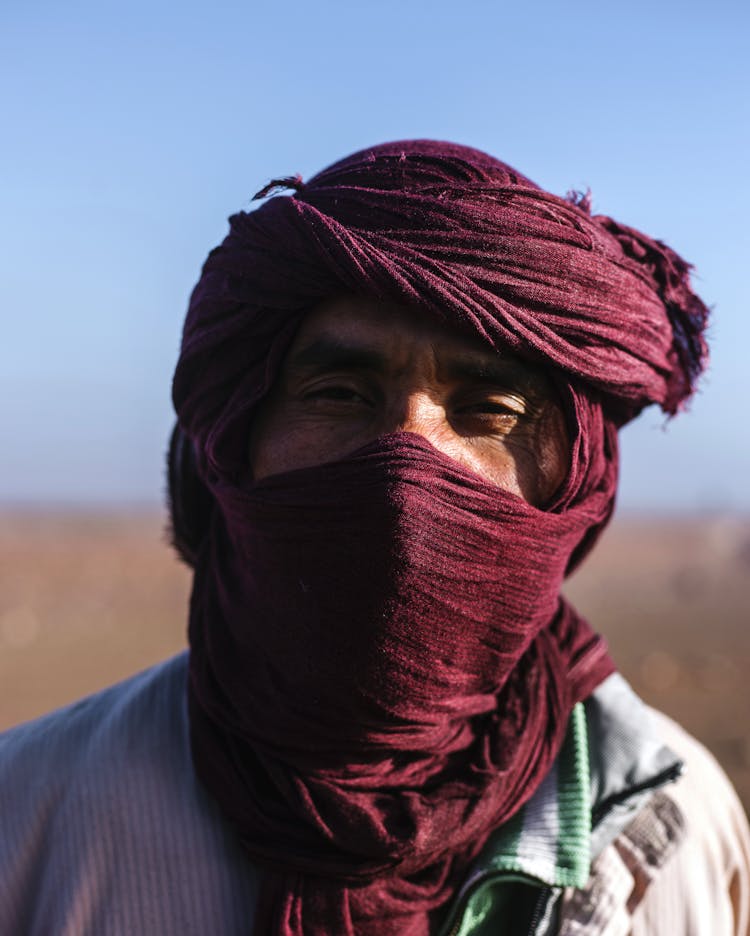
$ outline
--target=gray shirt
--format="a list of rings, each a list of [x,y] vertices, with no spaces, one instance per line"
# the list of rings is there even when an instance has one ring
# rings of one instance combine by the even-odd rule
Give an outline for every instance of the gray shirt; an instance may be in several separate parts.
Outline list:
[[[0,736],[0,933],[16,936],[79,936],[83,933],[130,936],[134,934],[247,936],[251,931],[258,878],[212,799],[197,784],[190,756],[185,686],[188,655],[183,654],[125,682]]]

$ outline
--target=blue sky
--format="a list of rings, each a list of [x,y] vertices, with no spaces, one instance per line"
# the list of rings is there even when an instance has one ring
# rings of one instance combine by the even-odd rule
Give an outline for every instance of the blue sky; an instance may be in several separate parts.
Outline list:
[[[158,502],[162,496],[164,444],[172,422],[169,389],[186,301],[207,251],[224,236],[227,217],[271,177],[299,172],[306,176],[353,149],[385,140],[417,136],[457,140],[490,151],[556,193],[591,187],[595,209],[665,240],[696,265],[695,283],[714,313],[712,367],[690,412],[667,425],[657,412],[624,432],[621,506],[633,510],[750,510],[750,433],[747,428],[748,270],[750,195],[748,4],[738,2],[587,3],[415,2],[159,3],[9,2],[0,9],[0,180],[0,300],[3,340],[0,344],[0,501],[43,503]]]

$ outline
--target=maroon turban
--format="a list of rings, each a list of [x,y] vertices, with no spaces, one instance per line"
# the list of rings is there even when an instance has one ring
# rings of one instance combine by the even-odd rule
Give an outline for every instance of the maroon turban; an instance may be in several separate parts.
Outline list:
[[[195,768],[264,874],[255,934],[427,934],[434,931],[462,876],[492,830],[512,816],[538,787],[559,750],[570,711],[613,669],[603,642],[559,594],[563,577],[584,555],[611,514],[617,479],[617,428],[651,402],[673,414],[689,396],[704,363],[706,308],[690,290],[687,265],[671,249],[603,216],[591,217],[586,205],[550,195],[504,164],[478,151],[446,143],[411,141],[362,150],[309,180],[282,180],[296,194],[271,198],[253,213],[234,215],[227,239],[210,254],[191,300],[173,387],[181,452],[188,451],[201,482],[210,518],[190,557],[196,567],[190,617],[190,712]],[[302,316],[321,300],[347,294],[374,297],[428,310],[448,325],[547,368],[565,405],[571,442],[567,479],[543,510],[482,480],[409,432],[385,436],[337,461],[253,481],[248,464],[248,439],[254,408],[269,389]]]

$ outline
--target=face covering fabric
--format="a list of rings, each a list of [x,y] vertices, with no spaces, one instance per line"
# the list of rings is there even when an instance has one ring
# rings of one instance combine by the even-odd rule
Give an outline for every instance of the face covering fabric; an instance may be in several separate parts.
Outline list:
[[[221,508],[206,559],[210,583],[191,619],[191,721],[193,750],[202,780],[221,796],[250,856],[273,870],[264,883],[278,898],[263,902],[255,932],[430,933],[430,915],[451,897],[455,875],[467,865],[489,833],[522,806],[547,772],[560,746],[571,708],[613,669],[604,644],[558,596],[569,558],[589,527],[594,503],[606,509],[606,495],[562,513],[541,511],[473,475],[411,433],[387,436],[339,461],[271,477],[255,484],[213,488]],[[317,881],[313,904],[302,897],[311,886],[310,876]],[[313,910],[322,900],[328,909],[320,920]],[[394,899],[404,888],[409,901]]]
[[[558,593],[564,575],[582,559],[611,515],[617,480],[617,427],[651,401],[672,412],[687,398],[704,358],[705,308],[689,289],[686,264],[666,247],[544,192],[493,158],[461,147],[417,141],[364,151],[320,174],[293,197],[273,197],[255,214],[235,216],[229,237],[209,258],[192,298],[173,389],[178,416],[212,506],[208,530],[196,551],[190,623],[191,665],[189,692],[192,749],[196,770],[264,874],[255,934],[429,934],[488,834],[533,795],[559,749],[569,713],[613,669],[603,643]],[[568,478],[552,503],[541,511],[477,478],[408,432],[383,438],[340,461],[253,482],[247,466],[247,441],[254,408],[270,387],[302,314],[323,298],[353,292],[419,305],[463,331],[550,367],[568,416],[571,450]]]

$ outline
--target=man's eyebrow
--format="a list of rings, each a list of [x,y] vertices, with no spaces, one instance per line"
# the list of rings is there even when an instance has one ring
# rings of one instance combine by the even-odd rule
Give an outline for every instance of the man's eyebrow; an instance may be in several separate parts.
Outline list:
[[[388,354],[382,350],[349,344],[335,337],[326,335],[317,338],[293,353],[289,359],[288,368],[291,373],[321,373],[331,370],[368,370],[381,373],[387,372],[391,364]],[[504,385],[508,387],[521,387],[533,382],[531,376],[520,362],[502,355],[492,356],[460,352],[439,362],[438,367],[443,378],[481,383]]]
[[[289,370],[294,371],[323,371],[335,369],[354,369],[384,371],[388,364],[388,358],[386,354],[373,349],[353,346],[331,337],[320,337],[292,354],[289,361]]]
[[[502,355],[492,356],[460,355],[441,364],[441,372],[450,379],[464,380],[479,383],[503,385],[509,388],[523,388],[535,383],[535,375],[518,360]]]
[[[486,382],[503,382],[517,375],[517,369],[512,367],[507,360],[499,357],[495,359],[480,359],[473,357],[459,357],[445,362],[441,367],[442,371],[451,378],[460,378]]]

